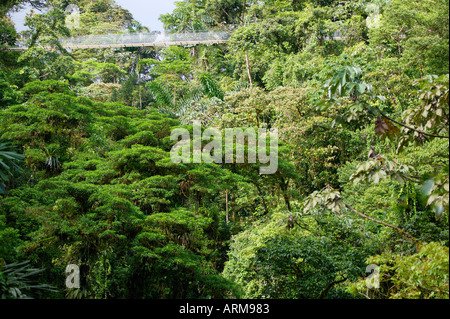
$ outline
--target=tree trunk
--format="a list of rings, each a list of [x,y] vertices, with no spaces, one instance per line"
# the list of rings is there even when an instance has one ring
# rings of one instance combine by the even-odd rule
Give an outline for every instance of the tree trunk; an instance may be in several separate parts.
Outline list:
[[[229,201],[228,192],[230,191],[226,190],[226,221],[228,224],[229,220]]]
[[[292,210],[289,198],[286,192],[284,190],[283,192],[283,196],[287,206],[289,212],[292,212]]]
[[[245,51],[246,62],[248,77],[249,77],[249,81],[252,88],[253,86],[253,82],[251,74],[250,64],[249,61],[248,53],[249,52]]]
[[[139,52],[138,68],[137,66],[138,74],[138,82],[139,96],[140,110],[142,110],[142,97],[141,80],[141,74],[139,64],[140,59],[141,61],[141,55]]]
[[[253,184],[256,186],[256,187],[261,198],[263,205],[265,213],[265,215],[269,215],[269,212],[266,201],[264,197],[264,194],[263,194],[260,186],[256,183]]]
[[[292,209],[289,197],[287,192],[289,187],[289,182],[284,180],[285,179],[281,179],[281,183],[279,183],[280,188],[287,207],[290,213],[291,211],[292,213]]]

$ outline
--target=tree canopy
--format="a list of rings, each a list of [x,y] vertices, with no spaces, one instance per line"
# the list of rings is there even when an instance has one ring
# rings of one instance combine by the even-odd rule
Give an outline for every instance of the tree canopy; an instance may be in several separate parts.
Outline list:
[[[137,299],[216,299],[237,298],[260,299],[449,299],[449,65],[448,0],[260,1],[236,0],[176,1],[174,11],[159,17],[168,33],[224,31],[232,33],[228,43],[150,48],[121,48],[64,50],[59,39],[70,36],[152,32],[112,0],[36,1],[13,0],[0,4],[0,298]],[[275,129],[278,135],[278,170],[272,175],[259,174],[262,163],[200,162],[173,162],[170,154],[177,142],[170,137],[175,128],[195,134],[194,120],[202,123],[202,129],[266,129],[269,133],[262,138],[271,143]],[[26,4],[35,8],[26,16],[27,31],[17,32],[9,15]],[[67,288],[63,277],[68,264],[80,267],[80,288]],[[375,290],[367,286],[367,266],[376,265],[380,283]],[[80,26],[73,28],[67,25],[70,3],[80,9]],[[22,52],[7,50],[21,40],[30,47]],[[243,156],[248,161],[252,148],[247,145]],[[211,139],[199,142],[204,147]]]

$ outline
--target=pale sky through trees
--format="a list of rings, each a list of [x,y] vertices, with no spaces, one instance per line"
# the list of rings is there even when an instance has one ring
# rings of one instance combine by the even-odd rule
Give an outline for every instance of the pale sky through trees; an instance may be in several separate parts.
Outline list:
[[[159,19],[159,15],[169,13],[173,11],[175,7],[174,0],[116,0],[116,2],[124,8],[129,10],[133,15],[134,18],[147,27],[152,31],[156,30],[163,31],[163,26]]]
[[[172,12],[175,7],[173,0],[114,0],[124,8],[129,10],[133,15],[133,17],[145,26],[146,26],[152,31],[158,30],[159,31],[163,31],[163,26],[159,19],[159,15]],[[26,28],[23,26],[25,19],[25,15],[29,12],[30,8],[26,8],[20,12],[10,14],[15,24],[18,31],[22,31]]]

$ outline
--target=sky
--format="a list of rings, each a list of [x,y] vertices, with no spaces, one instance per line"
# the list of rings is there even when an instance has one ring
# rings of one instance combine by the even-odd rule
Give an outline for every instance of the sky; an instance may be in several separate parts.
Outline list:
[[[152,31],[163,31],[163,26],[159,19],[160,15],[172,12],[175,7],[174,0],[114,0],[124,8],[129,10],[132,14],[134,18],[142,24],[147,27]]]
[[[174,0],[115,0],[115,2],[132,13],[133,17],[152,31],[163,31],[163,26],[159,19],[159,15],[172,12],[175,7]],[[26,13],[29,13],[30,8],[26,8],[20,12],[12,14],[11,15],[18,31],[22,31],[26,28],[23,26]]]

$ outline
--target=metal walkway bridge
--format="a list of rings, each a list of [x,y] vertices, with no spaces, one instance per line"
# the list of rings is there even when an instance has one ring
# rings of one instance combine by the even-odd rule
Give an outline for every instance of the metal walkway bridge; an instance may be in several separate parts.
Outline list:
[[[133,33],[115,34],[91,35],[60,39],[61,46],[66,50],[87,49],[117,48],[136,47],[158,47],[175,45],[190,46],[200,44],[212,45],[213,44],[227,43],[232,33],[222,32],[196,32],[194,33],[164,34],[150,33]],[[19,46],[7,48],[11,51],[23,51],[29,48],[25,45],[19,43]],[[43,47],[49,50],[56,50],[52,47]]]

